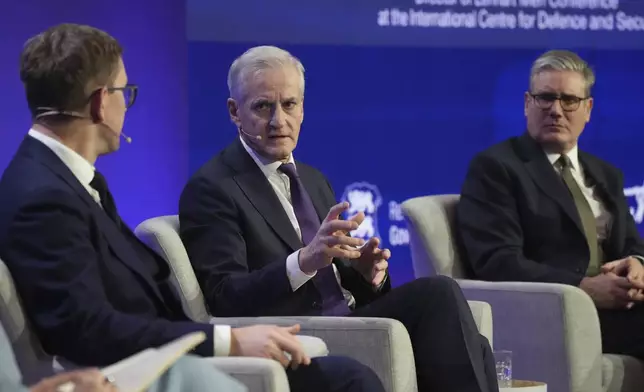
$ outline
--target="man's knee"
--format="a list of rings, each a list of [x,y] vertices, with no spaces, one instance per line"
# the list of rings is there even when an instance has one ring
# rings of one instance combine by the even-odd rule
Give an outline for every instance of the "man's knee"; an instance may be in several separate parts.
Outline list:
[[[461,293],[460,287],[456,281],[448,276],[438,275],[438,276],[418,278],[407,284],[412,285],[419,294],[430,295],[443,296],[446,294]]]

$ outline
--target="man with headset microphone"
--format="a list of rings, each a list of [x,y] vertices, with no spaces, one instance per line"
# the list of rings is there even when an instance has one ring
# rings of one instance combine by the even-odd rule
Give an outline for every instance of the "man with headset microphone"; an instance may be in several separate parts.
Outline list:
[[[170,271],[166,262],[138,239],[121,219],[105,179],[93,166],[98,157],[118,150],[121,137],[131,141],[122,131],[126,111],[136,102],[137,86],[128,83],[120,44],[105,32],[88,26],[65,24],[53,27],[28,40],[21,55],[20,72],[30,110],[34,119],[32,127],[0,179],[0,256],[11,273],[26,313],[45,351],[81,366],[106,366],[146,349],[160,346],[192,332],[203,332],[207,337],[192,353],[199,356],[249,356],[275,359],[286,367],[291,390],[311,390],[309,386],[333,385],[326,390],[340,392],[383,391],[378,377],[367,367],[351,359],[340,357],[309,358],[296,335],[300,326],[283,327],[260,325],[241,328],[193,322],[183,312],[181,302],[170,282]]]

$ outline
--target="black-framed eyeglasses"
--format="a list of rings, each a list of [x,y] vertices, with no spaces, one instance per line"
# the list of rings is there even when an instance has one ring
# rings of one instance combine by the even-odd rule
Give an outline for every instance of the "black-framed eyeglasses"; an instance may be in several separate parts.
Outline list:
[[[112,93],[116,91],[121,91],[123,94],[126,107],[128,109],[133,105],[136,99],[138,92],[138,86],[134,84],[127,84],[122,87],[108,87],[107,90],[108,92]]]
[[[548,93],[535,94],[529,93],[538,108],[545,110],[550,109],[556,100],[560,101],[561,106],[564,111],[568,112],[572,112],[577,110],[582,102],[591,98],[590,96],[586,97],[578,97],[573,95]]]

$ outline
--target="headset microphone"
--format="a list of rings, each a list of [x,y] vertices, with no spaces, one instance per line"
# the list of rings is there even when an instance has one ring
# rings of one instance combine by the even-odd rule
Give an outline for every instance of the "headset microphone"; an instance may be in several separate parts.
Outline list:
[[[126,135],[122,132],[121,131],[121,135],[125,140],[128,144],[131,144],[132,140],[132,138]]]
[[[260,135],[253,135],[249,134],[246,132],[240,127],[239,126],[239,131],[247,136],[251,138],[259,141],[262,140],[262,136]]]

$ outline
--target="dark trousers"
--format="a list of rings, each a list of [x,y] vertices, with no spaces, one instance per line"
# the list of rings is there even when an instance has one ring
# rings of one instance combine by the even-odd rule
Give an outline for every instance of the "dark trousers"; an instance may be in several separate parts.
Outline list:
[[[419,391],[464,392],[489,392],[498,391],[493,354],[486,338],[479,333],[468,304],[458,284],[451,278],[441,277],[421,278],[396,288],[377,300],[354,311],[351,316],[364,317],[379,317],[395,319],[403,323],[410,335],[414,353]]]
[[[287,370],[287,374],[291,391],[296,392],[384,392],[384,388],[379,378],[368,366],[364,365],[357,361],[347,357],[339,357],[329,356],[327,357],[314,358],[309,366],[301,366],[296,370]]]
[[[604,310],[602,309],[598,310],[600,322],[601,330],[603,351],[606,353],[628,355],[644,361],[644,304],[640,303],[629,309]]]

